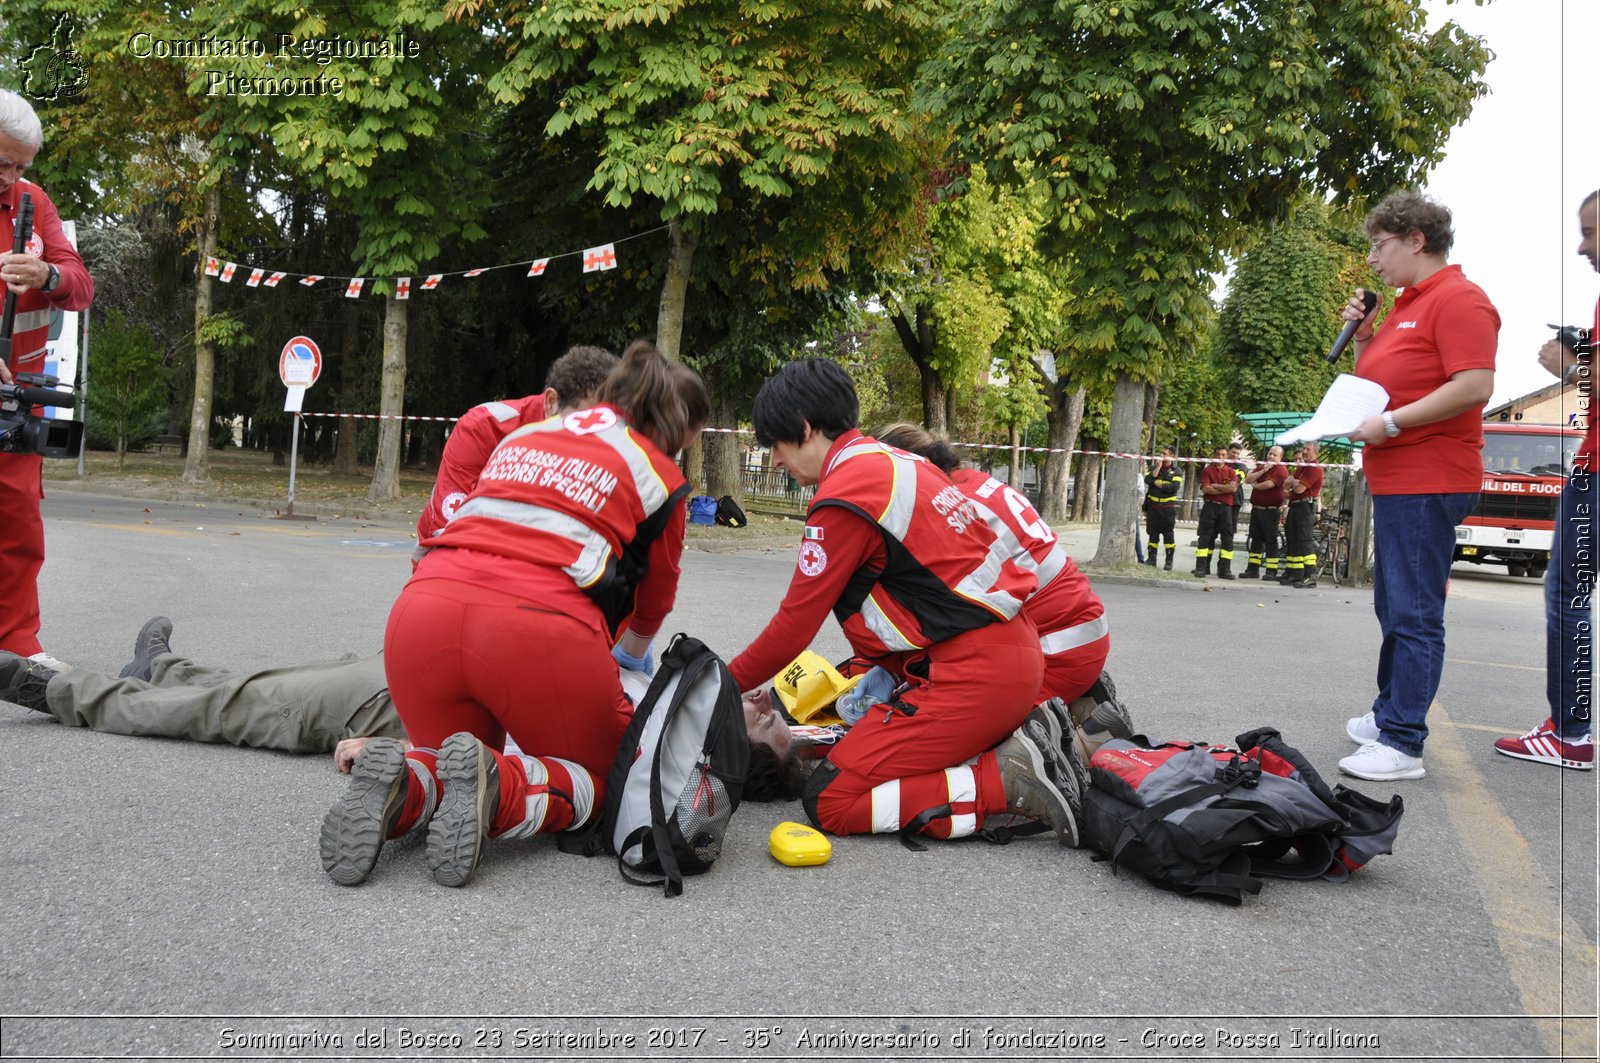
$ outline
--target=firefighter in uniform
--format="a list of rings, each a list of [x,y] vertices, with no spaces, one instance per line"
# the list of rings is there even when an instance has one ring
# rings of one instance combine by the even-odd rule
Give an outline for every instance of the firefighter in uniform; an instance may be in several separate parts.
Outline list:
[[[1191,574],[1202,578],[1210,575],[1213,547],[1220,538],[1219,559],[1217,574],[1219,579],[1232,580],[1236,578],[1231,571],[1233,552],[1233,498],[1239,489],[1239,478],[1227,460],[1227,447],[1217,446],[1214,452],[1214,460],[1205,467],[1201,474],[1200,485],[1204,500],[1199,523],[1195,568]]]
[[[1251,488],[1252,517],[1248,529],[1248,563],[1242,578],[1276,579],[1282,549],[1278,533],[1280,513],[1283,500],[1283,485],[1289,473],[1282,463],[1283,448],[1275,445],[1268,449],[1266,461],[1258,464],[1245,476],[1245,484]]]
[[[1166,541],[1164,570],[1172,571],[1175,552],[1175,530],[1178,502],[1183,477],[1174,464],[1172,447],[1162,447],[1158,464],[1146,476],[1147,491],[1144,503],[1149,544],[1146,563],[1153,567],[1156,563],[1156,545],[1163,537]]]
[[[64,234],[57,210],[42,188],[22,178],[42,145],[42,128],[31,106],[19,95],[0,88],[0,293],[16,296],[9,360],[0,356],[0,383],[15,383],[15,373],[44,373],[52,314],[87,309],[94,297],[94,285],[79,255]],[[44,559],[45,542],[41,508],[43,457],[0,450],[0,649],[56,667],[61,663],[43,653],[38,637],[40,618],[37,581]],[[14,253],[15,232],[24,193],[30,197],[33,211],[32,233],[22,253]],[[0,416],[14,414],[15,408],[0,403]]]
[[[1228,448],[1229,463],[1239,482],[1239,488],[1235,493],[1232,500],[1232,532],[1237,539],[1239,518],[1246,495],[1245,480],[1248,468],[1242,459],[1243,447],[1241,443],[1231,443]]]
[[[743,690],[760,687],[804,649],[831,609],[859,658],[890,671],[899,685],[886,701],[875,702],[810,775],[802,801],[813,822],[833,834],[883,832],[959,838],[976,832],[990,814],[1016,813],[1051,827],[1063,845],[1078,845],[1075,802],[1081,802],[1079,767],[1031,713],[1044,671],[1038,631],[1020,609],[1037,584],[1033,574],[1017,566],[966,495],[930,462],[867,437],[857,429],[858,403],[850,377],[834,362],[803,360],[788,363],[762,386],[752,412],[757,441],[771,447],[773,461],[803,484],[816,484],[792,581],[779,611],[752,643],[728,665]]]
[[[1295,471],[1285,482],[1288,510],[1285,526],[1285,549],[1283,583],[1302,589],[1315,587],[1316,560],[1314,538],[1317,501],[1320,496],[1323,480],[1323,468],[1317,463],[1318,445],[1314,441],[1300,445]]]
[[[473,491],[429,548],[389,615],[384,654],[390,694],[414,748],[409,753],[393,739],[375,739],[360,753],[349,788],[324,819],[320,843],[324,869],[340,884],[355,885],[369,875],[383,841],[428,824],[427,854],[436,881],[464,886],[477,866],[485,837],[523,837],[581,826],[602,803],[607,773],[632,710],[615,665],[649,672],[650,642],[674,604],[685,528],[687,485],[671,455],[688,446],[704,425],[710,404],[699,376],[637,340],[597,394],[597,406],[524,426],[506,437],[489,458]],[[507,733],[514,738],[522,756],[501,754]]]
[[[1034,700],[1041,703],[1056,697],[1069,704],[1086,693],[1099,680],[1109,654],[1109,626],[1103,604],[1056,536],[1024,495],[992,476],[963,463],[953,447],[918,425],[895,424],[876,434],[880,441],[926,458],[942,470],[974,502],[987,525],[1003,541],[1017,564],[1037,577],[1039,587],[1026,601],[1022,610],[1038,629],[1045,667],[1041,687]]]

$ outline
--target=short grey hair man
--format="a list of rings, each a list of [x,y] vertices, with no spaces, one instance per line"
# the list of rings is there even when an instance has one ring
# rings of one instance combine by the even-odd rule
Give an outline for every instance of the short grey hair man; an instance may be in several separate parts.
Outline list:
[[[43,140],[42,125],[33,108],[22,96],[10,90],[0,89],[0,133],[36,150],[42,146]]]

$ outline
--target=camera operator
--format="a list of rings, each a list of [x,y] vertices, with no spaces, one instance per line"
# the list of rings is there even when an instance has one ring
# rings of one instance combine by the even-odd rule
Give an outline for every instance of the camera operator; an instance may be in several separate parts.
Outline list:
[[[13,383],[15,372],[43,372],[52,309],[83,310],[93,301],[93,283],[78,254],[65,237],[56,208],[41,188],[22,178],[43,144],[42,127],[31,106],[18,94],[0,88],[0,283],[4,293],[15,295],[9,363],[0,358],[0,383]],[[0,453],[0,624],[0,650],[45,659],[37,634],[40,622],[36,581],[44,559],[44,534],[40,508],[43,458],[34,454]],[[34,212],[33,233],[22,253],[14,253],[14,231],[23,192],[30,194]]]
[[[1593,632],[1590,626],[1590,606],[1596,567],[1590,547],[1594,533],[1596,426],[1600,421],[1588,404],[1593,401],[1592,345],[1600,328],[1600,305],[1597,301],[1594,327],[1585,343],[1566,328],[1539,349],[1538,360],[1547,371],[1578,387],[1578,408],[1586,416],[1587,432],[1559,501],[1545,587],[1547,627],[1547,698],[1550,717],[1524,736],[1495,740],[1495,752],[1514,758],[1579,770],[1592,770],[1594,761],[1591,727]],[[1581,238],[1578,250],[1600,272],[1600,190],[1585,197],[1578,210]]]

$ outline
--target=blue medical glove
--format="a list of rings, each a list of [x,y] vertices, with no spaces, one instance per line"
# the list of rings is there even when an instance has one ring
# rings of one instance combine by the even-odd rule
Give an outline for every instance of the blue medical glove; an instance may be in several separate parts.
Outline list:
[[[637,672],[653,678],[655,667],[652,641],[646,648],[641,656],[637,657],[628,654],[622,647],[621,641],[614,645],[612,655],[622,668]]]
[[[893,675],[881,667],[875,666],[856,685],[839,698],[835,704],[835,710],[847,725],[852,725],[860,720],[873,704],[884,702],[892,695],[896,683]]]

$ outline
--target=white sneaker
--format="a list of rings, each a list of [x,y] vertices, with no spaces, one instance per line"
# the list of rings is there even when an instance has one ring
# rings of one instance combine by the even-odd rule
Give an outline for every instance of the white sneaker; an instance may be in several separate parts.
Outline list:
[[[47,652],[41,651],[28,657],[30,661],[41,664],[54,671],[59,672],[69,670],[70,666]]]
[[[1379,729],[1375,722],[1375,715],[1373,711],[1369,711],[1362,716],[1348,719],[1346,727],[1347,735],[1359,745],[1365,745],[1377,741],[1379,737]]]
[[[1365,744],[1355,753],[1340,760],[1338,765],[1341,772],[1358,778],[1375,781],[1384,781],[1422,778],[1426,774],[1421,757],[1413,757],[1377,741],[1372,741]]]

